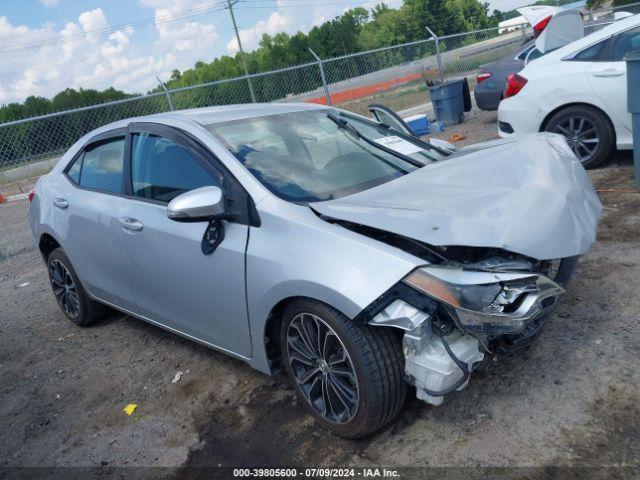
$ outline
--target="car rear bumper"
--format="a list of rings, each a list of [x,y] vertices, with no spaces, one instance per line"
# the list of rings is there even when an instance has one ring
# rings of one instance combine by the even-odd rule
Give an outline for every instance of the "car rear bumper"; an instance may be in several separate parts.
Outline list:
[[[539,132],[543,117],[542,113],[535,105],[530,105],[527,101],[516,96],[501,101],[498,110],[498,133],[503,138],[507,138],[516,135],[530,134]]]
[[[476,102],[478,108],[485,111],[493,111],[497,110],[501,100],[502,95],[502,91],[479,91],[476,89],[474,93],[475,98]]]

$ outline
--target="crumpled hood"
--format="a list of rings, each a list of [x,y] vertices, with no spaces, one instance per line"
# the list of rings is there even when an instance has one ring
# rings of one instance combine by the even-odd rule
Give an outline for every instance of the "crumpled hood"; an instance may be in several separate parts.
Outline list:
[[[582,254],[589,250],[595,242],[598,222],[602,207],[586,172],[568,147],[563,137],[553,134],[542,133],[523,137],[517,142],[494,143],[481,150],[461,153],[374,188],[335,200],[313,203],[311,207],[323,215],[399,234],[432,245],[447,246],[451,245],[500,248],[542,260],[560,258]]]

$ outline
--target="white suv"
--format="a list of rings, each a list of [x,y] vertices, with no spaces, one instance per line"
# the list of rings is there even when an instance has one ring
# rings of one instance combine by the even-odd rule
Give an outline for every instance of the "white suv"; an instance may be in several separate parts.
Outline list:
[[[620,149],[633,149],[631,117],[627,110],[627,84],[625,55],[633,50],[640,49],[640,15],[635,15],[614,23],[600,30],[555,50],[531,62],[520,72],[508,78],[504,98],[498,109],[499,132],[502,137],[545,131],[559,133],[565,136],[570,146],[585,168],[593,167],[607,158],[614,146]]]

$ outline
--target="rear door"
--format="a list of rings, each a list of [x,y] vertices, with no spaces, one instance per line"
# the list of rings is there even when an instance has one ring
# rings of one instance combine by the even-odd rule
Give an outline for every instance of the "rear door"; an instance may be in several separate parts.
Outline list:
[[[130,128],[131,147],[126,165],[126,189],[130,198],[123,214],[131,226],[121,231],[136,303],[140,314],[151,321],[224,350],[247,357],[251,355],[250,336],[245,293],[245,252],[248,239],[248,225],[224,220],[224,239],[212,254],[205,255],[202,250],[202,241],[209,222],[186,223],[170,220],[167,216],[167,204],[174,198],[184,192],[205,186],[225,187],[226,175],[210,152],[184,133],[166,126],[150,124],[132,124]]]
[[[65,250],[84,286],[95,297],[129,311],[135,312],[135,305],[128,277],[128,263],[125,259],[120,231],[120,214],[126,208],[127,201],[123,194],[123,159],[126,131],[120,130],[102,135],[84,148],[65,171],[65,176],[71,185],[52,199],[55,209],[56,228],[64,238]]]
[[[628,147],[632,145],[631,134],[631,115],[627,110],[627,87],[626,64],[624,57],[632,50],[640,49],[640,26],[619,33],[611,38],[603,48],[603,52],[590,68],[589,75],[589,81],[594,91],[606,106],[610,117],[616,126],[625,133],[624,138],[618,138],[618,145],[622,147]]]

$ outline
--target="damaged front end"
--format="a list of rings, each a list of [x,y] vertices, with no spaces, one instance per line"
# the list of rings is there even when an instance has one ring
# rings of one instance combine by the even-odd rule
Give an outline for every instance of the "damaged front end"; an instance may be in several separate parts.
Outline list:
[[[389,326],[404,329],[405,375],[418,391],[418,396],[429,403],[439,404],[447,393],[464,387],[474,366],[489,354],[514,352],[531,344],[563,293],[579,255],[586,253],[594,245],[602,206],[584,169],[560,136],[543,133],[524,137],[516,141],[490,143],[459,151],[445,159],[378,186],[336,199],[309,204],[316,214],[326,221],[381,242],[423,261],[424,265],[414,270],[361,312],[359,320],[378,326]]]
[[[416,387],[418,398],[433,405],[440,405],[445,395],[464,388],[475,366],[484,360],[486,354],[507,353],[528,346],[540,331],[546,317],[553,309],[564,292],[561,281],[575,264],[575,259],[567,259],[563,262],[536,264],[523,259],[493,259],[467,264],[431,264],[416,269],[381,297],[362,313],[370,325],[392,327],[404,330],[403,349],[405,360],[405,374],[407,381]]]

